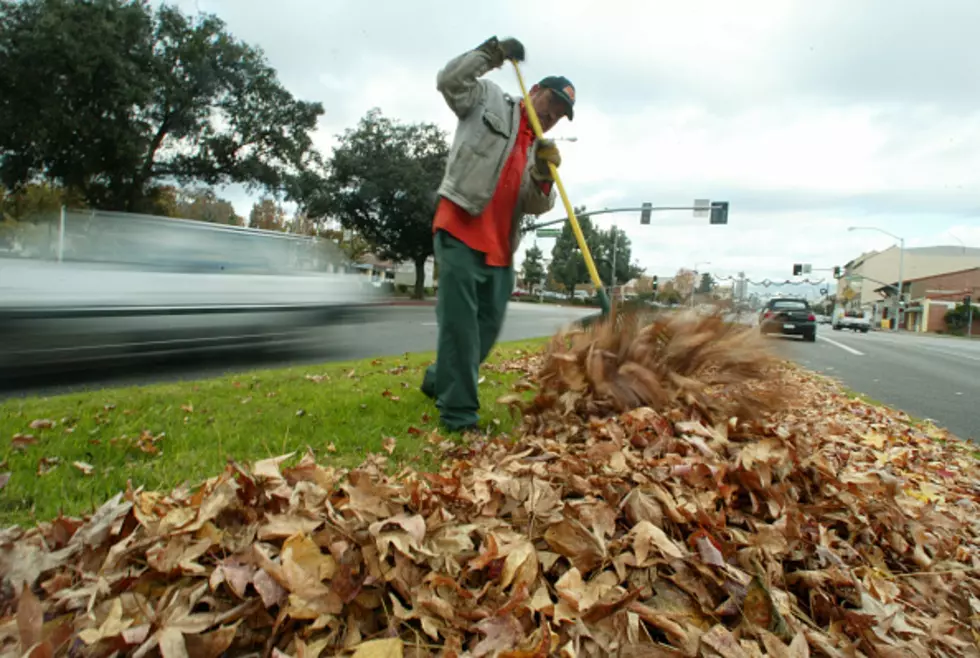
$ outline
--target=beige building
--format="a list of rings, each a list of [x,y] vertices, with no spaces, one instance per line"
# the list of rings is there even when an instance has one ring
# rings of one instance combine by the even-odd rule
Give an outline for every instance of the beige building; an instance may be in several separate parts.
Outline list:
[[[883,251],[865,253],[843,266],[842,277],[838,283],[837,298],[851,307],[858,307],[874,311],[876,319],[880,319],[882,306],[885,298],[879,288],[898,282],[900,249],[896,246]],[[903,278],[906,282],[947,273],[965,270],[980,266],[980,249],[957,246],[937,246],[904,249],[904,267]]]

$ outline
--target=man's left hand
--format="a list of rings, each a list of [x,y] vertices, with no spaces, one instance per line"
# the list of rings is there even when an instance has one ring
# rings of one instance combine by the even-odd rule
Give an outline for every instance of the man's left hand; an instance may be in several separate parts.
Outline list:
[[[534,164],[531,173],[533,178],[540,182],[553,182],[554,178],[551,173],[549,164],[553,164],[556,168],[560,166],[561,162],[561,158],[560,153],[554,141],[549,139],[541,139],[536,142],[534,153]]]

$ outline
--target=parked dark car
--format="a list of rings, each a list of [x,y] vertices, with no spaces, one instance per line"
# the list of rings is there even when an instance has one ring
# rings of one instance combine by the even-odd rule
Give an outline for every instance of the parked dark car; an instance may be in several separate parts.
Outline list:
[[[817,324],[815,315],[806,300],[791,298],[776,298],[769,301],[763,309],[760,318],[760,333],[765,334],[776,334],[802,336],[805,341],[813,343],[816,339]]]

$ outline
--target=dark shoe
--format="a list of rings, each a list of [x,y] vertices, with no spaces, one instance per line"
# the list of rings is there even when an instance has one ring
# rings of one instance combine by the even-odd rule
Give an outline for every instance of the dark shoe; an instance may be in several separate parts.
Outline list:
[[[450,435],[461,436],[471,435],[486,436],[488,432],[487,428],[482,426],[478,423],[469,424],[469,425],[454,427],[443,424],[442,428],[445,433]]]
[[[435,370],[434,366],[429,366],[424,373],[423,381],[420,387],[421,392],[430,399],[435,400],[437,397],[435,386]]]

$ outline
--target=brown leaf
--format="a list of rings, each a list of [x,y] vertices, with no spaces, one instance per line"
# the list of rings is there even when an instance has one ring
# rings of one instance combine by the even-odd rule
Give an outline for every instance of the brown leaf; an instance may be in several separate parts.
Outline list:
[[[651,552],[656,552],[668,559],[679,559],[684,557],[684,551],[666,535],[662,529],[648,521],[641,521],[629,532],[633,537],[633,550],[639,565],[645,564]]]
[[[91,475],[94,470],[94,466],[85,462],[79,461],[73,461],[72,466],[86,476]]]
[[[651,523],[656,526],[661,526],[663,521],[663,512],[658,502],[652,497],[645,493],[639,487],[631,491],[625,499],[623,504],[626,517],[631,525],[635,525],[642,521],[646,521]]]
[[[37,419],[32,421],[29,425],[30,429],[40,430],[47,429],[51,429],[56,425],[55,421],[48,419]]]
[[[23,451],[28,447],[37,443],[38,439],[34,435],[16,433],[12,436],[11,443],[12,448],[19,451]]]
[[[24,587],[19,599],[16,612],[17,625],[22,653],[41,642],[44,619],[43,607],[29,587]]]
[[[710,648],[723,658],[749,658],[730,631],[723,626],[719,624],[714,626],[706,633],[701,636],[701,642]]]
[[[516,648],[523,636],[523,629],[519,621],[511,615],[491,617],[480,621],[476,626],[477,630],[486,636],[474,647],[472,655],[476,658],[491,655],[496,655],[500,652]]]
[[[604,560],[605,552],[603,547],[598,538],[577,521],[573,519],[565,519],[548,527],[544,534],[544,538],[553,551],[568,558],[572,565],[584,574],[590,572]]]
[[[295,514],[283,514],[281,515],[269,515],[265,523],[258,530],[258,539],[262,541],[285,538],[299,534],[303,535],[311,533],[323,524],[323,520]]]
[[[224,626],[213,631],[201,634],[191,634],[183,637],[188,656],[206,658],[219,658],[230,648],[236,636],[237,624],[232,626]]]
[[[382,444],[383,449],[389,454],[393,454],[396,446],[396,439],[393,437],[387,437],[383,439]]]
[[[43,476],[50,472],[60,464],[60,458],[52,456],[50,457],[41,457],[38,462],[36,472],[38,476]]]
[[[267,609],[279,604],[286,594],[285,589],[280,585],[264,570],[260,570],[255,573],[252,582],[261,599],[263,606]]]
[[[726,564],[723,554],[721,552],[707,535],[702,535],[697,538],[696,543],[699,553],[703,562],[708,565],[720,568],[724,568]]]
[[[282,479],[282,474],[280,468],[282,464],[294,456],[296,452],[292,452],[287,454],[261,460],[255,463],[252,468],[252,473],[254,477],[261,478],[267,478],[273,480],[277,480]]]
[[[773,605],[768,592],[756,576],[752,581],[742,605],[745,618],[757,627],[769,630],[773,620]]]
[[[523,586],[529,589],[537,578],[539,566],[536,549],[529,541],[522,541],[508,549],[500,579],[500,584],[503,589],[512,585],[516,589]]]

